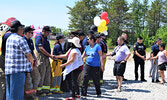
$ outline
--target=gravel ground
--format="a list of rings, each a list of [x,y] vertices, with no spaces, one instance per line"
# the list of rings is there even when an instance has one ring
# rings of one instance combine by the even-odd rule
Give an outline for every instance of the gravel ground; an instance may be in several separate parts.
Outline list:
[[[115,82],[115,78],[113,75],[113,65],[114,63],[113,58],[108,58],[107,60],[104,76],[105,85],[101,87],[102,93],[102,97],[97,99],[95,89],[94,87],[89,87],[88,90],[88,96],[86,97],[82,97],[79,99],[76,100],[101,100],[99,99],[108,100],[167,100],[167,86],[166,84],[162,85],[156,83],[152,83],[151,80],[152,79],[148,77],[148,74],[150,66],[150,61],[146,61],[145,68],[145,78],[147,81],[148,82],[135,81],[134,70],[134,62],[132,58],[132,56],[127,63],[126,71],[124,76],[129,80],[124,82],[123,83],[122,88],[122,92],[116,92],[116,89],[114,88],[117,84],[116,80]],[[62,100],[70,96],[70,93],[64,93],[62,94],[55,94],[51,96],[47,97],[39,97],[39,100]],[[140,78],[140,74],[139,73],[139,76]],[[164,73],[167,74],[167,72]],[[140,72],[140,68],[139,71]]]

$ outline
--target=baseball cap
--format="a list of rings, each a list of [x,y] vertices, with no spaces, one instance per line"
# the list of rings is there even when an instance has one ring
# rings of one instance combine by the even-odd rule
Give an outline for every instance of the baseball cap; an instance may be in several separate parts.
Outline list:
[[[7,19],[3,24],[5,24],[9,26],[10,27],[12,22],[18,20],[14,17],[11,17]]]
[[[16,20],[12,22],[11,23],[11,30],[15,30],[19,28],[19,27],[23,27],[25,26],[21,24],[20,21]]]
[[[26,28],[25,26],[24,32],[34,31],[36,29],[31,28],[31,26],[27,26]]]
[[[51,33],[51,27],[47,26],[44,26],[43,29],[43,31],[47,31],[47,32]]]

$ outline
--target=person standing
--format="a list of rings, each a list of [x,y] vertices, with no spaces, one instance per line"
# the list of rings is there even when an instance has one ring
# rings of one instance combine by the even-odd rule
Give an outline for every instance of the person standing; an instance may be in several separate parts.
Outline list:
[[[137,39],[137,41],[134,45],[134,49],[133,47],[134,52],[134,56],[133,56],[135,64],[135,80],[138,80],[138,68],[140,64],[141,74],[141,81],[146,81],[144,78],[144,69],[146,57],[146,51],[145,53],[146,48],[144,44],[142,42],[143,38],[139,36]]]
[[[101,37],[100,46],[101,46],[103,55],[106,55],[108,50],[107,46],[106,42],[107,44],[106,39],[106,35],[103,33],[101,33],[100,36]],[[103,84],[103,72],[101,70],[100,75],[101,78],[100,83]],[[104,67],[105,67],[106,61],[106,57],[104,57],[103,60]]]
[[[167,44],[163,43],[159,45],[159,50],[160,50],[158,54],[156,55],[158,56],[148,58],[147,60],[154,59],[158,59],[158,67],[159,71],[158,69],[159,74],[161,77],[161,82],[158,83],[160,84],[164,84],[165,82],[165,78],[164,71],[166,71],[167,61],[167,51],[165,49],[165,45]]]
[[[51,32],[51,28],[49,26],[45,26],[42,30],[42,32],[36,35],[35,40],[35,45],[37,52],[36,54],[38,62],[38,66],[37,67],[39,71],[41,79],[40,78],[40,82],[37,89],[37,95],[44,96],[48,95],[52,95],[51,91],[50,93],[50,88],[51,72],[49,57],[50,58],[54,59],[55,58],[53,54],[52,56],[51,53],[50,45],[49,41],[47,37]]]
[[[89,44],[86,48],[82,56],[83,59],[86,55],[87,56],[86,61],[86,63],[84,67],[84,76],[82,88],[81,94],[82,92],[82,96],[87,96],[87,91],[89,79],[92,78],[93,80],[93,82],[95,85],[97,97],[101,97],[100,82],[100,67],[102,71],[104,71],[103,60],[102,56],[102,52],[101,48],[96,42],[96,40],[94,36],[93,35],[89,35],[89,37],[87,39],[89,43]]]
[[[31,51],[31,53],[33,57],[34,65],[33,70],[29,73],[26,74],[25,87],[25,92],[26,96],[25,94],[25,99],[39,99],[36,97],[36,93],[38,85],[40,81],[40,76],[39,72],[37,68],[37,59],[34,53],[34,46],[33,42],[31,38],[32,38],[34,29],[32,28],[30,27],[32,26],[27,26],[26,28],[25,26],[24,32],[25,34],[23,38],[27,41],[28,44]]]
[[[72,97],[75,98],[77,93],[79,89],[78,83],[77,81],[78,77],[82,70],[79,70],[77,69],[83,65],[83,62],[80,50],[78,49],[81,48],[80,41],[81,40],[77,37],[72,38],[74,39],[68,39],[68,43],[69,42],[71,47],[67,53],[63,55],[56,56],[56,58],[65,58],[63,59],[67,58],[67,62],[63,64],[60,65],[61,68],[64,68],[65,66],[65,70],[63,72],[63,80],[65,80],[66,76],[66,75],[70,74],[71,75],[72,85]]]
[[[153,64],[152,68],[153,66],[152,73],[152,82],[156,82],[154,81],[159,82],[161,82],[159,80],[158,67],[158,59],[153,59]],[[161,44],[161,40],[162,39],[158,38],[156,44],[152,46],[151,51],[151,56],[153,57],[157,56],[157,55],[160,50],[159,49],[159,45]],[[156,79],[156,80],[155,81],[155,79]]]
[[[130,50],[129,49],[124,43],[124,38],[122,37],[118,37],[117,41],[118,45],[116,48],[115,46],[115,48],[111,54],[107,54],[106,56],[114,56],[115,54],[115,61],[113,71],[115,77],[116,75],[116,79],[118,83],[118,87],[117,91],[120,92],[121,92],[121,87],[123,79],[123,75],[125,71],[125,69],[126,63],[129,58],[131,54]]]
[[[62,63],[62,59],[55,59],[51,61],[51,69],[52,77],[51,81],[52,79],[51,87],[51,91],[54,93],[61,93],[59,94],[63,93],[60,89],[61,82],[62,78],[61,79],[62,75],[62,68],[60,68],[60,66]],[[61,35],[57,35],[56,37],[56,41],[55,45],[53,49],[53,55],[58,56],[58,55],[62,55],[63,54],[62,45],[61,45],[64,41],[64,37]]]
[[[124,43],[130,50],[129,42],[127,40],[127,34],[126,33],[122,33],[122,35],[121,35],[124,39]],[[126,80],[128,79],[124,78],[124,74],[123,77],[123,81],[128,81]],[[125,71],[126,69],[126,64],[125,66]],[[124,71],[124,73],[125,73],[125,72]]]
[[[26,72],[31,72],[32,70],[32,65],[34,64],[32,55],[26,40],[22,37],[23,29],[24,25],[22,25],[18,20],[11,22],[11,30],[12,34],[8,37],[6,44],[5,62],[6,87],[6,100],[23,100],[24,98],[24,92],[25,76]]]

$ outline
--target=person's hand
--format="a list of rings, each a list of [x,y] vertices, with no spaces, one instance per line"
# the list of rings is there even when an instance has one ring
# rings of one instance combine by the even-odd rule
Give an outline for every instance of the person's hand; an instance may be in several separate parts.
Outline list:
[[[146,60],[145,56],[140,57],[145,61]]]
[[[54,60],[55,60],[55,56],[54,55],[50,55],[50,58]]]
[[[65,66],[66,65],[62,64],[61,63],[60,68],[64,68]]]
[[[122,61],[120,62],[122,63],[126,63],[126,61],[124,60]]]
[[[151,60],[151,57],[150,57],[145,60]]]

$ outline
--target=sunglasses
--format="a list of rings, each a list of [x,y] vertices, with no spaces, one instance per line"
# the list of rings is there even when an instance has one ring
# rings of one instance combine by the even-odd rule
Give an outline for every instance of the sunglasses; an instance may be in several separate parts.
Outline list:
[[[32,34],[34,33],[32,32],[28,32]]]

